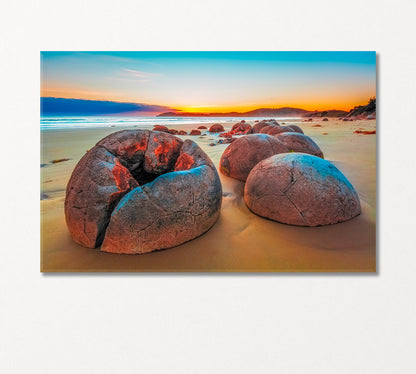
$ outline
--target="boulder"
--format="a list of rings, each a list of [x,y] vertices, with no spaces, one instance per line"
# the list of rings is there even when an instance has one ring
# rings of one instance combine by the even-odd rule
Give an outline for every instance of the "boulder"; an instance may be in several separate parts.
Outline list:
[[[271,130],[279,128],[281,126],[271,125],[273,124],[269,124],[266,126],[262,127],[259,131],[259,133],[268,134]]]
[[[289,153],[275,155],[262,161],[255,166],[248,176],[244,192],[244,200],[249,209],[258,215],[275,221],[298,226],[316,226],[333,224],[351,219],[361,213],[360,201],[358,195],[349,181],[336,167],[329,162],[318,157],[306,154],[296,153]]]
[[[133,190],[124,197],[113,211],[101,250],[107,252],[131,254],[145,253],[157,250],[169,248],[182,244],[199,236],[211,228],[218,218],[220,211],[222,196],[222,189],[218,174],[211,160],[192,140],[185,140],[173,172],[162,175],[150,183]]]
[[[230,132],[233,135],[244,135],[249,134],[252,132],[252,128],[250,124],[246,123],[244,122],[246,121],[242,121],[240,122],[235,124],[232,128]]]
[[[221,157],[219,168],[221,173],[227,176],[243,181],[245,181],[250,171],[258,162],[275,154],[287,152],[289,150],[279,140],[269,135],[263,134],[252,134],[235,140],[231,144],[224,152]]]
[[[119,159],[102,147],[95,146],[87,153],[83,156],[75,168],[67,185],[64,209],[67,226],[72,237],[75,242],[85,247],[94,248],[101,244],[112,211],[119,201],[125,194],[139,185],[127,168],[122,165]]]
[[[157,131],[169,133],[169,129],[165,126],[159,125],[155,125],[153,129],[153,131]]]
[[[197,128],[199,129],[207,129],[207,127],[202,125]]]
[[[197,135],[201,135],[201,131],[199,130],[191,130],[190,134],[188,134],[193,136]]]
[[[298,126],[293,124],[291,125],[286,125],[288,126],[286,127],[291,129],[296,133],[304,134],[303,130]]]
[[[254,125],[252,129],[252,133],[260,133],[260,131],[263,127],[270,126],[270,123],[269,123],[264,120],[258,122]]]
[[[325,158],[324,157],[323,153],[320,148],[310,137],[303,134],[295,133],[282,133],[275,136],[279,140],[288,148],[288,152],[307,153],[321,158]]]
[[[179,130],[178,135],[188,135],[188,133],[187,132],[183,130]]]
[[[328,121],[328,118],[323,118],[322,121]]]
[[[167,133],[141,130],[124,130],[112,134],[101,140],[83,156],[75,168],[68,183],[65,201],[65,217],[69,231],[74,241],[81,245],[91,248],[99,246],[105,237],[106,243],[102,250],[117,253],[140,253],[175,246],[202,234],[213,225],[218,216],[221,203],[221,186],[217,171],[208,156],[191,140],[184,141]],[[147,201],[141,206],[135,205],[133,210],[126,209],[132,200],[125,200],[129,193],[137,190],[144,191]],[[142,234],[130,232],[129,241],[125,232],[131,227],[139,227],[148,219],[147,225],[153,226],[150,230],[142,229]],[[165,207],[165,216],[159,209],[170,200],[173,207]],[[162,214],[159,221],[153,212],[146,212],[147,208]],[[158,231],[160,239],[156,240],[148,233]],[[113,215],[117,210],[116,218],[112,225]],[[183,230],[177,227],[181,225],[186,226]],[[107,229],[111,226],[111,236]],[[133,244],[133,238],[138,241]],[[165,194],[163,198],[158,194]],[[159,198],[166,202],[159,202]],[[125,239],[118,239],[120,235]]]
[[[263,128],[262,131],[265,131],[265,133],[273,136],[277,135],[281,133],[292,132],[294,132],[295,131],[291,128],[287,126],[271,126],[267,128]]]
[[[224,128],[221,124],[214,124],[209,128],[209,132],[214,133],[222,132],[225,131]]]

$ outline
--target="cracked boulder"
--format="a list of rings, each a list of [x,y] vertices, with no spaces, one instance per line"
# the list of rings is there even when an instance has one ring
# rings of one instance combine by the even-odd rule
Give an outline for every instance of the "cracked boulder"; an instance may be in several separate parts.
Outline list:
[[[245,181],[252,168],[259,162],[275,154],[288,152],[287,147],[277,139],[269,135],[263,134],[251,134],[235,140],[225,150],[221,157],[219,168],[222,174],[243,181]]]
[[[320,148],[310,137],[303,134],[295,133],[281,133],[275,137],[282,142],[288,149],[288,152],[306,153],[322,158],[324,158],[323,152]]]
[[[318,157],[307,154],[295,153],[288,153],[273,156],[262,161],[255,166],[247,178],[244,194],[244,200],[249,209],[258,215],[272,220],[288,224],[302,226],[316,226],[333,224],[351,219],[361,213],[360,200],[354,188],[344,175],[331,163]]]
[[[151,250],[166,248],[169,241],[174,246],[199,236],[213,225],[218,217],[221,203],[221,187],[217,171],[208,156],[191,140],[184,141],[167,133],[142,130],[124,130],[112,134],[98,142],[96,146],[86,153],[76,166],[67,185],[65,204],[65,215],[68,228],[74,241],[86,247],[93,248],[100,246],[106,234],[108,225],[113,227],[112,234],[106,242],[106,251],[118,253],[143,253],[150,250],[146,237],[150,231],[143,231],[144,238],[136,236],[138,243],[130,243],[130,248],[118,246],[117,241],[110,241],[118,233],[111,224],[113,211],[120,211],[120,206],[126,205],[125,197],[135,190],[144,190],[152,197],[153,207],[148,204],[137,207],[133,218],[119,213],[116,218],[117,222],[124,222],[127,228],[133,225],[132,219],[143,222],[144,217],[150,217],[146,209],[152,209],[155,213],[163,203],[158,204],[158,199],[171,202],[176,207],[171,207],[171,226],[168,225],[166,212],[163,223],[152,216],[162,238],[175,237],[175,240],[165,240],[162,247],[153,246]],[[177,224],[187,225],[187,235],[180,235],[171,228]],[[193,189],[204,188],[204,196]],[[180,174],[192,174],[186,178],[178,179]],[[169,187],[164,184],[175,182]],[[193,216],[191,225],[189,215]],[[202,200],[196,202],[196,196]],[[203,217],[204,223],[197,217]],[[146,250],[141,251],[142,245]]]
[[[211,228],[219,216],[222,196],[222,189],[218,174],[212,162],[204,152],[192,140],[186,140],[182,147],[173,172],[162,175],[150,183],[135,189],[123,197],[113,212],[110,221],[101,250],[107,252],[131,254],[144,253],[174,247],[197,237]]]
[[[138,186],[137,182],[132,176],[128,169],[122,165],[119,159],[102,147],[94,147],[81,159],[75,168],[69,181],[67,186],[65,204],[65,214],[67,226],[74,241],[79,244],[86,247],[93,248],[101,244],[102,239],[112,211],[123,195],[132,189]]]
[[[236,123],[232,128],[230,132],[230,134],[235,135],[246,135],[251,133],[252,132],[252,128],[250,124],[243,122],[238,122],[240,123]]]

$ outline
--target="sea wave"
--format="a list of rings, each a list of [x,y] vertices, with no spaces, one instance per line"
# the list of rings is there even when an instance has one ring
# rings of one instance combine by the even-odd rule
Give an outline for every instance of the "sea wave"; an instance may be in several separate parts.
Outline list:
[[[244,119],[247,121],[252,121],[264,119],[263,117],[259,118],[249,117],[251,118],[233,117],[148,117],[120,117],[100,116],[95,117],[89,116],[84,117],[76,116],[77,117],[64,116],[60,117],[57,116],[53,117],[42,117],[40,120],[40,126],[42,130],[47,129],[89,128],[92,127],[131,127],[152,128],[156,125],[170,126],[203,123],[214,123],[212,122],[227,124],[235,123]],[[294,118],[284,118],[285,120],[296,119]],[[283,120],[283,118],[275,118],[278,120]]]

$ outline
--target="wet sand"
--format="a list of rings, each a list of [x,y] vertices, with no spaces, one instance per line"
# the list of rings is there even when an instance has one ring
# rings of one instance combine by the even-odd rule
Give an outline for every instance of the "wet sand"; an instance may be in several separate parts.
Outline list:
[[[64,213],[65,188],[73,169],[79,160],[98,140],[111,133],[125,128],[120,127],[56,130],[49,129],[41,131],[41,164],[41,193],[41,271],[47,272],[108,271],[116,272],[129,271],[252,272],[374,272],[376,264],[376,135],[353,134],[355,130],[375,130],[376,120],[345,122],[334,120],[303,123],[298,120],[284,121],[299,124],[306,134],[312,137],[324,152],[325,158],[341,170],[354,186],[360,197],[362,209],[361,215],[349,221],[329,226],[309,228],[286,225],[261,218],[250,212],[244,203],[242,195],[244,184],[220,174],[224,194],[220,218],[208,232],[198,238],[174,248],[142,255],[120,255],[101,252],[97,249],[84,248],[73,242],[66,228]],[[179,136],[183,139],[189,138],[197,142],[211,158],[217,167],[221,156],[227,145],[210,146],[218,137],[201,130],[207,136]],[[173,128],[189,131],[200,124],[193,125],[177,125]],[[70,158],[70,160],[53,164],[52,160]],[[227,122],[226,131],[231,126]]]

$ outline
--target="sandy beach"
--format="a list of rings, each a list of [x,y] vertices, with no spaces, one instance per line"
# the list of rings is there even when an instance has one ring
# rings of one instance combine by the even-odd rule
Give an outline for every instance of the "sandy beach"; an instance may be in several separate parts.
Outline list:
[[[345,122],[335,119],[323,123],[320,119],[305,123],[300,119],[284,121],[301,126],[305,134],[311,137],[320,146],[327,160],[331,162],[351,181],[359,195],[362,209],[361,215],[349,221],[329,226],[309,228],[286,225],[261,218],[249,211],[243,200],[244,183],[227,177],[220,173],[223,191],[223,201],[219,220],[207,233],[189,242],[174,248],[142,255],[120,255],[101,252],[97,249],[84,248],[73,242],[66,227],[64,213],[65,188],[73,169],[81,157],[102,138],[109,134],[129,127],[108,127],[59,129],[41,129],[41,272],[111,271],[115,272],[132,271],[247,272],[375,272],[376,260],[376,135],[353,134],[357,130],[371,131],[376,129],[376,120],[362,120]],[[209,145],[219,138],[203,129],[202,136],[179,136],[183,139],[189,138],[197,142],[213,161],[217,168],[222,154],[228,144]],[[176,125],[171,128],[189,131],[197,128],[199,123],[192,125]],[[65,158],[70,160],[54,164],[50,161]],[[233,124],[226,122],[224,126],[228,131]],[[254,120],[246,118],[247,122],[253,124]]]

